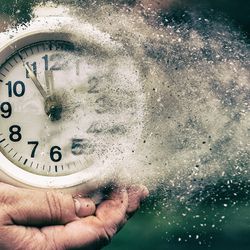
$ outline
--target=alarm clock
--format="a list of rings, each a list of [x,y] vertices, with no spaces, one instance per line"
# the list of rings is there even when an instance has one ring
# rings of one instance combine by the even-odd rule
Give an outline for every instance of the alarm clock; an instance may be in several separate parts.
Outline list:
[[[0,181],[23,187],[45,189],[60,189],[73,194],[82,193],[87,194],[98,190],[113,181],[119,169],[119,162],[126,160],[132,149],[136,147],[143,128],[144,106],[145,98],[142,87],[142,78],[139,65],[126,51],[122,43],[115,41],[112,36],[98,29],[89,23],[64,13],[53,14],[54,7],[49,9],[34,18],[30,23],[1,34],[0,63]]]

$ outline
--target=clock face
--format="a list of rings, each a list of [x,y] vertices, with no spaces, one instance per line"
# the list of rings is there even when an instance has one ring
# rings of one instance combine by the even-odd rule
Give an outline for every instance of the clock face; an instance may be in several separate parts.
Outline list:
[[[141,132],[143,115],[143,97],[138,70],[133,61],[127,56],[115,54],[111,55],[107,52],[82,47],[77,49],[73,43],[66,41],[55,40],[51,41],[40,41],[27,45],[13,53],[0,68],[0,151],[10,163],[20,169],[38,176],[46,176],[59,177],[78,173],[102,163],[106,159],[117,156],[125,151],[132,151]]]

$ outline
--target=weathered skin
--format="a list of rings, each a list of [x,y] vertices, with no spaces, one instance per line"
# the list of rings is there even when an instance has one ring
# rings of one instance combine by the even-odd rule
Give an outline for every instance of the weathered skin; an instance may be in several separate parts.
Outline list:
[[[127,189],[120,189],[113,192],[109,198],[96,207],[91,199],[83,198],[77,198],[73,199],[72,195],[67,195],[59,192],[51,191],[46,191],[48,192],[27,190],[0,183],[0,249],[3,250],[43,250],[88,249],[100,249],[109,243],[111,239],[122,227],[131,216],[139,207],[140,202],[148,195],[147,189],[141,186],[134,186]]]

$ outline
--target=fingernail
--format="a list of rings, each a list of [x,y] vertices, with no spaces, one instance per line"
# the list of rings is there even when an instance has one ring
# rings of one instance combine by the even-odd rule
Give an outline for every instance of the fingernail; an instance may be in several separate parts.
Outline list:
[[[75,206],[75,210],[77,215],[80,210],[81,206],[81,204],[78,199],[74,198]]]
[[[147,187],[143,186],[141,186],[141,189],[142,199],[146,199],[149,195],[149,189],[148,191]]]
[[[94,214],[96,209],[94,202],[90,199],[86,198],[76,198],[74,199],[75,203],[75,208],[77,216],[82,217],[84,217],[89,216]]]

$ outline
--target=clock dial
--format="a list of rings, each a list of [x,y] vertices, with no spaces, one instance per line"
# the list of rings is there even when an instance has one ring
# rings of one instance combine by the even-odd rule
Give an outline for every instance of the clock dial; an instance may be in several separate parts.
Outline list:
[[[65,41],[53,40],[30,44],[12,54],[0,68],[0,149],[3,155],[16,166],[30,173],[43,176],[64,176],[76,173],[100,163],[111,156],[116,156],[124,151],[132,149],[141,132],[143,115],[143,96],[140,84],[140,76],[134,63],[129,57],[121,55],[110,55],[106,53],[75,47],[73,43]]]

